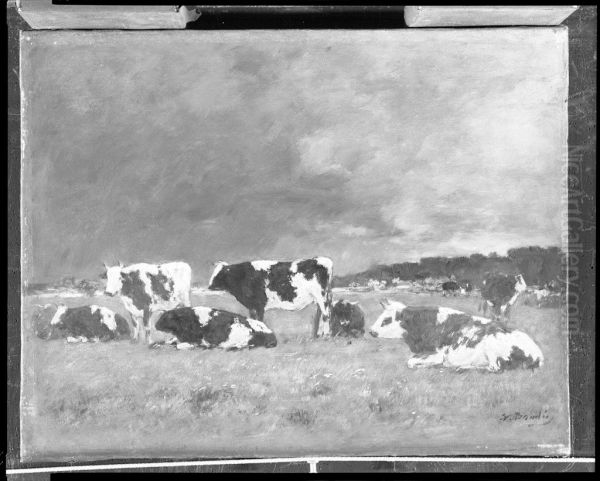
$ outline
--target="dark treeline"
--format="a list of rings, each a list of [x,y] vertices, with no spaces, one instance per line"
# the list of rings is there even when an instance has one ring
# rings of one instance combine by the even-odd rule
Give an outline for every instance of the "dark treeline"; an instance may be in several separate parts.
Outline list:
[[[421,258],[419,262],[407,262],[388,265],[377,265],[363,272],[341,276],[334,276],[333,287],[343,287],[355,282],[361,285],[365,285],[369,279],[387,281],[389,286],[393,278],[398,278],[405,281],[413,281],[427,278],[448,277],[454,275],[457,280],[469,280],[475,287],[480,287],[486,274],[501,273],[511,275],[522,274],[528,285],[538,285],[542,286],[553,280],[561,280],[561,265],[564,254],[559,247],[552,247],[546,248],[535,246],[509,249],[506,256],[499,256],[494,253],[487,255],[477,253],[466,257],[431,257]]]

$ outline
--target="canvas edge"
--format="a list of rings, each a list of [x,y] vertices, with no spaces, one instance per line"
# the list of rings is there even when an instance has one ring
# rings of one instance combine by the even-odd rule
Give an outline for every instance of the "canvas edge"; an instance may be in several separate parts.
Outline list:
[[[558,26],[578,9],[579,5],[527,6],[523,5],[485,6],[455,6],[426,5],[422,6],[404,6],[404,16],[407,26],[411,28],[446,27],[488,27],[538,26]],[[506,10],[506,15],[512,16],[514,22],[488,20],[494,13]],[[525,9],[530,9],[535,16],[536,12],[542,18],[536,21],[530,22],[524,20],[522,15]],[[483,17],[476,20],[467,19],[467,15],[479,16]],[[463,19],[455,16],[463,14]],[[447,18],[448,14],[452,15],[450,19]],[[457,9],[463,8],[462,12]]]

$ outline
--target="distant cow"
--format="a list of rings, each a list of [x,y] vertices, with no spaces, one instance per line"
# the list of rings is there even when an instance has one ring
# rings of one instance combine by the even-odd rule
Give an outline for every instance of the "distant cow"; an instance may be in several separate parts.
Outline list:
[[[524,292],[527,287],[522,275],[510,276],[502,274],[498,275],[490,276],[484,280],[481,290],[482,301],[480,305],[480,309],[485,315],[489,306],[492,310],[492,313],[495,318],[508,318],[510,313],[510,308],[515,302],[520,293]]]
[[[78,342],[102,342],[130,337],[130,328],[125,318],[109,309],[95,305],[76,307],[69,307],[60,304],[50,323],[50,330],[47,338],[66,338],[67,342],[73,343]]]
[[[446,296],[450,294],[455,295],[459,292],[461,288],[459,284],[455,281],[449,281],[442,283],[442,296]]]
[[[409,307],[399,302],[386,302],[384,311],[370,329],[370,333],[375,337],[392,338],[402,338],[414,354],[408,361],[408,368],[438,366],[442,366],[460,369],[484,369],[493,373],[522,367],[532,369],[543,366],[543,356],[541,350],[531,338],[524,332],[508,328],[498,322],[445,307]]]
[[[226,311],[207,307],[182,307],[164,312],[159,318],[155,325],[156,330],[168,333],[175,337],[177,349],[187,349],[195,347],[218,348],[230,350],[263,346],[268,347],[273,347],[277,345],[275,334],[262,322]]]
[[[186,262],[172,262],[157,265],[144,263],[133,264],[125,267],[121,265],[110,267],[106,266],[106,283],[105,294],[112,296],[119,294],[125,307],[132,317],[134,329],[134,339],[144,341],[148,339],[151,327],[150,318],[153,313],[182,306],[190,306],[191,282],[191,268]]]
[[[358,304],[358,302],[351,302],[343,300],[339,300],[333,305],[330,323],[330,332],[331,336],[350,337],[359,337],[364,335],[365,318],[365,314]]]
[[[225,291],[231,294],[245,307],[249,310],[250,317],[264,322],[264,311],[271,309],[282,309],[292,311],[300,310],[315,302],[318,307],[313,323],[313,338],[319,333],[319,326],[322,325],[322,334],[328,334],[331,311],[331,301],[332,261],[324,256],[315,258],[291,261],[270,261],[260,260],[229,265],[225,262],[218,262],[209,281],[208,289]]]
[[[473,290],[473,286],[471,282],[466,280],[459,282],[461,294],[470,295]]]

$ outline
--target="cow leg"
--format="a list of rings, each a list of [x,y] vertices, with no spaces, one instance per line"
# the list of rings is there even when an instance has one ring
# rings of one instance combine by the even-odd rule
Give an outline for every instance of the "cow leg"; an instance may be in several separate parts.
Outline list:
[[[140,342],[141,335],[143,331],[143,316],[142,316],[136,315],[138,316],[132,316],[133,318],[133,336],[131,341],[132,343],[136,343]]]
[[[151,328],[150,321],[151,313],[149,309],[144,309],[143,316],[143,333],[142,342],[145,343],[149,343],[151,337],[150,334]]]
[[[312,338],[317,338],[319,333],[320,322],[321,318],[321,309],[317,304],[317,309],[315,315],[313,319],[312,328]]]

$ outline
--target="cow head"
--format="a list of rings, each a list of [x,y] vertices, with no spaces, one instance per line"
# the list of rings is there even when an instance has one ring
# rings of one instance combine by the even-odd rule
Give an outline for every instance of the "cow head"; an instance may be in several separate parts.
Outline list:
[[[224,290],[227,288],[226,277],[228,262],[220,261],[215,263],[214,269],[208,284],[208,290]]]
[[[116,295],[121,291],[122,285],[121,271],[123,267],[119,261],[119,265],[114,266],[110,266],[104,265],[106,274],[106,281],[105,294],[112,296]]]
[[[520,293],[520,292],[524,292],[527,288],[527,286],[522,275],[520,274],[515,276],[516,283],[515,286],[515,290]]]
[[[405,331],[400,324],[399,315],[406,307],[406,305],[400,302],[394,301],[390,301],[386,299],[380,303],[384,309],[382,313],[371,327],[369,331],[372,336],[386,338],[402,338]]]

